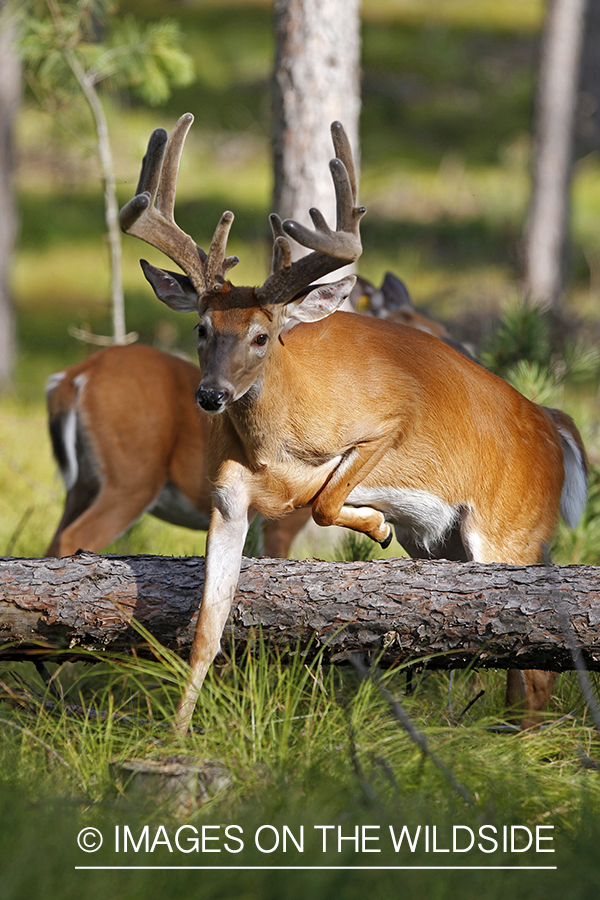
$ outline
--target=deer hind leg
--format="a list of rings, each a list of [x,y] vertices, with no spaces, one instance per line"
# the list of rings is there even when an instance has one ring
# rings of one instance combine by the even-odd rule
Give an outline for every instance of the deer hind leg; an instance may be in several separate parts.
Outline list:
[[[292,543],[299,532],[312,516],[310,506],[294,510],[286,516],[278,519],[264,521],[264,553],[266,557],[283,559],[288,557]]]
[[[139,518],[152,502],[158,491],[158,487],[152,484],[141,486],[134,490],[125,491],[122,485],[108,485],[103,485],[93,503],[80,515],[63,528],[59,527],[46,555],[59,557],[71,555],[81,548],[95,552],[99,552],[126,530]],[[66,509],[63,521],[67,513]]]
[[[553,672],[540,670],[523,670],[509,669],[507,675],[506,696],[505,703],[508,710],[514,712],[517,721],[523,730],[539,725],[541,713],[546,709],[557,674]]]
[[[50,428],[55,459],[59,462],[62,476],[67,486],[67,491],[63,513],[55,533],[45,555],[57,557],[70,554],[62,551],[62,534],[93,505],[102,487],[102,478],[97,459],[75,407],[66,414],[50,417]]]
[[[62,534],[73,523],[92,505],[98,494],[100,487],[99,483],[84,482],[83,484],[78,482],[67,492],[63,514],[55,533],[44,555],[48,557],[58,557],[71,554],[61,552]]]
[[[323,526],[336,525],[349,528],[366,534],[384,547],[388,546],[392,537],[392,531],[382,512],[369,506],[356,507],[345,505],[346,500],[353,489],[360,484],[379,462],[392,445],[393,438],[387,437],[371,442],[357,445],[350,450],[335,470],[312,504],[312,515],[316,523]]]
[[[525,730],[539,724],[541,715],[548,704],[557,673],[534,669],[530,670],[508,669],[507,674],[505,705],[515,723]],[[480,562],[492,562],[507,561],[507,552],[493,540],[485,541],[471,526],[468,516],[462,523],[464,536],[463,540],[466,547],[470,548],[470,558]],[[525,552],[510,554],[510,562],[514,564],[533,565],[542,558],[542,547],[532,543],[531,547]]]

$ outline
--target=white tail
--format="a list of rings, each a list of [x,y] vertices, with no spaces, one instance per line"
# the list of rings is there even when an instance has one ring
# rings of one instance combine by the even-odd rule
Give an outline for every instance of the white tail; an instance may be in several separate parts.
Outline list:
[[[587,470],[585,452],[580,437],[574,428],[572,420],[561,410],[546,408],[546,412],[550,415],[556,425],[563,453],[564,482],[561,494],[560,510],[562,518],[570,527],[575,528],[579,522],[587,500]]]
[[[361,251],[358,223],[365,209],[356,205],[356,180],[349,147],[339,123],[331,127],[337,156],[331,165],[337,197],[337,230],[331,230],[318,210],[311,210],[315,231],[271,216],[274,238],[273,273],[260,288],[235,287],[224,277],[233,260],[224,255],[232,214],[223,214],[208,255],[174,224],[173,209],[178,163],[191,117],[182,117],[169,140],[161,130],[151,136],[137,194],[121,212],[122,229],[144,238],[184,267],[185,277],[143,263],[144,272],[159,298],[173,308],[198,313],[198,350],[202,377],[196,395],[201,407],[214,414],[208,475],[215,486],[207,549],[203,597],[192,650],[190,681],[178,708],[177,725],[184,732],[188,727],[203,679],[217,651],[235,590],[250,509],[275,518],[297,508],[310,507],[317,524],[350,526],[387,546],[394,525],[401,541],[414,554],[436,556],[450,551],[455,558],[524,564],[538,562],[556,526],[565,478],[563,447],[566,434],[580,483],[585,477],[585,458],[579,434],[568,416],[557,419],[472,361],[431,336],[396,323],[334,311],[352,291],[352,277],[330,285],[311,285],[311,281],[356,259]],[[545,700],[525,673],[525,709],[539,709]],[[314,252],[292,263],[290,237]],[[585,498],[578,491],[569,503],[571,520],[581,511]],[[291,319],[301,323],[284,332]]]

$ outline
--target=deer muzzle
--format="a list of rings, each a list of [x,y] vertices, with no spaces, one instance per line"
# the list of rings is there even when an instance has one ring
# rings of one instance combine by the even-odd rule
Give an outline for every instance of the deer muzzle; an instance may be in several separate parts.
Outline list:
[[[231,400],[231,391],[224,389],[210,389],[199,386],[195,395],[197,402],[202,409],[208,412],[217,413],[222,412]]]

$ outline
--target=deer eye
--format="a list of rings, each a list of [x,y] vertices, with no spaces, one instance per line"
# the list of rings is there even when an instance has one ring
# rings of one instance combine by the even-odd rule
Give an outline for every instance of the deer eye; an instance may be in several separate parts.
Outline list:
[[[253,343],[259,346],[263,346],[267,344],[268,338],[268,334],[262,333],[255,337]]]
[[[200,323],[199,323],[194,326],[197,333],[198,339],[203,339],[205,338],[207,334],[206,327]]]

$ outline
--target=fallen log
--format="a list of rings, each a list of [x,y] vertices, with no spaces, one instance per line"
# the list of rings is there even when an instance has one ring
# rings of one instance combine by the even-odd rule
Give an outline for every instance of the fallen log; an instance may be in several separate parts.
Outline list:
[[[244,559],[227,631],[240,649],[261,630],[266,642],[279,648],[324,646],[328,660],[339,661],[354,651],[365,651],[378,657],[382,665],[430,658],[427,665],[437,668],[460,668],[473,664],[489,667],[544,668],[558,671],[574,668],[559,612],[566,614],[588,669],[600,670],[600,567],[574,566],[516,566],[395,559],[360,562],[326,562],[311,560]],[[0,559],[0,659],[22,659],[42,656],[55,649],[67,650],[74,658],[84,649],[119,651],[135,646],[142,653],[146,642],[130,624],[133,617],[166,646],[185,657],[188,653],[200,600],[204,567],[204,559],[145,556],[121,557],[81,553],[65,559]]]

